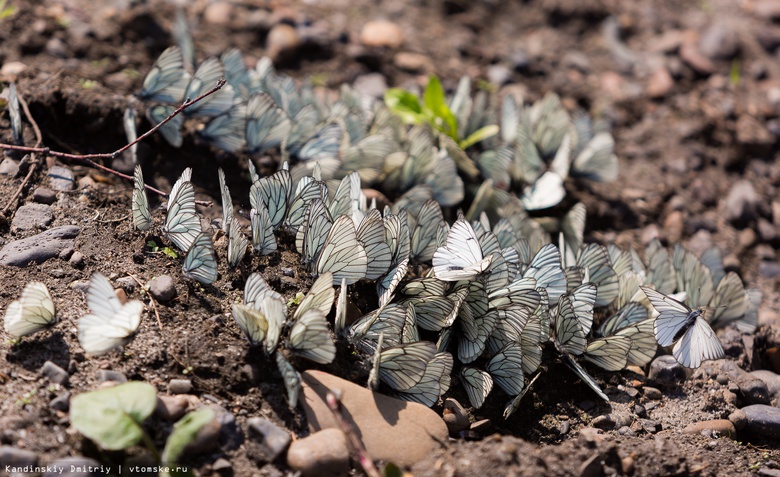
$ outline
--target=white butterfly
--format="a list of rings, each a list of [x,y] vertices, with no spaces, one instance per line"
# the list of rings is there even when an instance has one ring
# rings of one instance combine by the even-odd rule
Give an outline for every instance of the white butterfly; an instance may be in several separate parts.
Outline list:
[[[522,368],[523,356],[521,345],[518,341],[514,343],[510,343],[493,356],[486,366],[486,370],[490,373],[495,383],[499,385],[508,395],[513,396],[520,394],[524,388],[525,382]]]
[[[184,276],[197,281],[205,285],[213,283],[217,278],[217,258],[215,253],[211,236],[205,232],[201,232],[196,238],[186,255],[183,263],[182,270]]]
[[[319,276],[301,302],[293,315],[293,320],[296,321],[300,320],[305,312],[313,309],[318,310],[324,317],[329,314],[333,304],[335,290],[334,292],[332,275],[328,272]]]
[[[698,368],[703,361],[722,358],[725,354],[720,342],[703,316],[706,311],[702,308],[692,310],[684,304],[668,296],[662,294],[648,287],[641,287],[655,309],[659,312],[659,316],[655,319],[654,333],[659,345],[665,347],[674,344],[673,355],[678,362],[687,368]]]
[[[493,380],[491,376],[488,372],[472,367],[464,367],[461,372],[461,380],[466,390],[469,400],[474,408],[478,409],[483,405],[484,401],[492,389],[493,385]]]
[[[392,255],[389,247],[385,241],[385,226],[381,215],[379,211],[375,209],[371,209],[363,218],[356,232],[356,238],[364,248],[367,256],[367,267],[365,278],[372,280],[377,279],[388,272],[392,262]]]
[[[25,287],[19,300],[15,300],[9,304],[5,312],[4,329],[14,340],[23,336],[35,333],[57,323],[54,303],[45,285],[40,282],[30,282]]]
[[[268,212],[269,217],[275,231],[282,225],[287,213],[289,197],[292,189],[292,178],[288,170],[282,169],[273,174],[272,176],[261,178],[253,183],[250,190],[250,199],[251,207],[260,211],[259,203],[262,202]]]
[[[282,376],[288,395],[288,405],[291,409],[295,408],[298,400],[298,396],[300,392],[302,379],[300,375],[285,358],[282,353],[276,353],[275,356],[277,366]]]
[[[240,329],[244,334],[251,345],[258,345],[263,342],[268,330],[268,323],[263,314],[258,310],[246,305],[240,304],[232,304],[232,315]]]
[[[9,99],[8,103],[9,115],[11,121],[12,135],[15,144],[21,145],[23,142],[22,119],[21,121],[20,104],[17,89],[15,83],[11,82],[9,88]]]
[[[449,353],[443,352],[438,352],[428,364],[420,381],[410,388],[404,391],[393,393],[393,396],[403,400],[420,403],[429,407],[431,407],[438,402],[440,396],[444,394],[449,389],[451,380],[450,375],[452,371],[453,363],[453,358]]]
[[[174,46],[167,49],[163,52],[145,78],[142,89],[137,95],[141,100],[145,100],[168,103],[179,103],[183,100],[185,91],[190,79],[189,74],[185,72],[182,52],[179,47]]]
[[[161,230],[164,235],[168,238],[182,251],[188,251],[202,230],[200,220],[196,212],[194,191],[191,181],[192,169],[187,168],[173,186],[169,197],[165,222]]]
[[[180,148],[183,143],[182,127],[183,125],[183,115],[178,114],[165,123],[158,129],[168,143],[175,148]],[[176,107],[163,104],[158,104],[147,109],[147,117],[152,125],[156,126],[170,116],[176,109]]]
[[[134,227],[139,230],[146,230],[150,228],[152,224],[151,212],[146,195],[142,170],[140,165],[136,165],[134,173],[134,187],[132,195],[132,214]]]
[[[229,189],[226,184],[225,175],[223,170],[219,167],[218,172],[218,177],[221,196],[223,214],[222,229],[226,234],[229,234],[232,220],[233,218],[233,205]]]
[[[324,203],[321,199],[317,198],[308,203],[304,220],[296,233],[296,248],[301,255],[301,262],[304,264],[309,264],[315,261],[323,245],[332,226],[332,219],[330,214]]]
[[[260,153],[268,149],[279,146],[284,139],[289,134],[291,127],[291,123],[287,114],[276,105],[271,97],[264,93],[254,93],[247,102],[246,135],[247,152],[251,154]]]
[[[342,278],[347,278],[347,284],[352,284],[365,277],[368,263],[368,259],[364,247],[358,242],[355,228],[351,218],[347,216],[340,216],[334,223],[329,232],[316,262],[316,272],[320,274],[330,271],[333,275],[334,284],[340,283]]]
[[[250,217],[252,233],[252,241],[254,250],[262,255],[267,255],[277,250],[277,243],[270,217],[264,204],[261,201],[257,204],[259,209],[251,209],[250,213]]]
[[[492,261],[492,255],[485,258],[474,230],[470,223],[461,217],[452,226],[447,237],[446,245],[437,249],[433,257],[433,270],[436,277],[441,280],[448,281],[471,280],[486,270]]]
[[[319,308],[309,308],[298,317],[292,327],[285,347],[295,354],[320,364],[329,364],[335,359],[336,351],[335,344],[331,336],[325,316]],[[328,310],[332,304],[332,287],[331,287]]]
[[[200,96],[213,88],[218,80],[226,78],[224,67],[218,58],[211,57],[204,61],[198,68],[187,86],[184,95],[186,99],[192,100]],[[184,110],[184,114],[191,116],[200,116],[213,117],[224,113],[234,106],[234,90],[230,84],[225,84],[221,89],[196,103]]]
[[[397,286],[406,275],[408,268],[409,259],[404,259],[394,268],[387,273],[384,277],[377,281],[377,292],[379,299],[379,307],[382,308],[393,299]]]
[[[227,152],[235,152],[243,148],[245,144],[245,133],[246,117],[245,106],[241,104],[237,104],[210,120],[197,134],[209,143]]]
[[[260,309],[260,303],[267,298],[271,298],[279,301],[283,301],[282,295],[272,289],[259,273],[255,272],[250,275],[247,279],[244,290],[244,304],[258,310]]]
[[[406,391],[415,386],[423,378],[428,364],[433,358],[437,352],[436,347],[433,343],[426,341],[419,341],[414,343],[407,343],[392,347],[382,349],[378,346],[376,351],[379,355],[378,360],[378,372],[379,380],[394,390],[399,391]]]
[[[231,221],[230,229],[228,239],[228,248],[227,253],[228,259],[228,263],[231,268],[235,268],[241,261],[245,255],[249,244],[248,241],[241,230],[240,225],[237,219],[234,216]]]
[[[144,306],[142,302],[133,299],[123,305],[116,295],[112,286],[104,276],[98,273],[93,273],[87,295],[87,303],[92,313],[81,317],[78,321],[78,339],[81,346],[88,354],[95,356],[104,354],[125,344],[139,327]]]
[[[346,328],[347,304],[347,291],[346,278],[342,278],[340,289],[336,304],[336,312],[334,320],[334,331],[339,334]]]

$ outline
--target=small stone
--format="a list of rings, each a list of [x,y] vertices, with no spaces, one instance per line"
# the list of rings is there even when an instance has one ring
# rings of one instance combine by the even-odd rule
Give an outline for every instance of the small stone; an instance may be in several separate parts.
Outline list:
[[[230,461],[224,458],[219,458],[212,464],[212,468],[215,472],[222,473],[227,473],[232,472],[232,465]]]
[[[761,404],[755,404],[741,408],[746,416],[747,424],[745,427],[745,431],[755,436],[776,439],[780,439],[780,408],[770,406]]]
[[[763,218],[759,218],[757,222],[757,227],[759,235],[764,242],[770,242],[777,237],[777,233],[776,226],[771,223],[767,220]]]
[[[14,160],[10,158],[6,157],[0,164],[0,175],[5,175],[14,176],[18,173],[19,169],[18,163]]]
[[[74,176],[72,171],[68,168],[61,166],[54,166],[49,169],[48,175],[51,188],[58,191],[65,191],[72,190],[74,185]]]
[[[750,372],[749,375],[759,379],[765,383],[769,394],[770,398],[775,399],[780,397],[780,375],[772,371],[763,369]]]
[[[54,219],[51,207],[47,205],[38,203],[30,203],[21,206],[14,215],[12,226],[20,230],[33,230],[46,227],[51,224]]]
[[[636,431],[635,431],[628,426],[624,426],[620,428],[619,427],[618,432],[619,434],[624,436],[631,437],[636,437],[637,435]]]
[[[490,419],[482,419],[471,424],[470,429],[471,431],[476,432],[480,434],[486,434],[492,425]]]
[[[205,22],[215,25],[224,26],[229,26],[233,15],[233,3],[226,1],[219,1],[207,5],[203,12],[203,18]]]
[[[745,412],[739,409],[734,411],[729,415],[728,419],[734,426],[737,431],[743,430],[747,425],[747,416]]]
[[[286,451],[291,441],[291,434],[286,430],[281,428],[269,420],[261,417],[254,417],[247,420],[248,430],[248,434],[252,440],[252,442],[256,442],[259,447],[264,462],[273,462]]]
[[[78,268],[82,267],[84,264],[84,255],[80,252],[77,251],[72,254],[70,260],[69,258],[69,262],[73,267]]]
[[[426,55],[410,52],[398,52],[393,59],[394,63],[399,69],[413,73],[427,71],[430,67],[430,60]]]
[[[773,134],[771,133],[762,120],[747,114],[743,114],[737,120],[735,129],[737,142],[751,146],[771,146],[775,139]]]
[[[739,387],[740,392],[746,404],[770,404],[770,398],[768,389],[766,383],[751,373],[746,373],[738,378],[736,382]]]
[[[27,70],[28,66],[21,62],[15,61],[13,62],[8,62],[3,64],[2,68],[0,68],[0,76],[9,77],[15,77]]]
[[[155,410],[155,414],[159,417],[169,422],[177,422],[185,413],[188,406],[188,400],[182,396],[158,396],[157,404]]]
[[[453,398],[446,398],[444,404],[443,419],[447,427],[450,434],[456,434],[461,431],[466,429],[470,426],[469,417],[467,413],[460,403]]]
[[[635,468],[635,464],[634,459],[630,456],[626,456],[621,459],[621,468],[624,475],[630,475],[634,473]]]
[[[266,47],[267,55],[275,61],[283,60],[292,56],[297,50],[301,44],[301,40],[296,29],[291,25],[284,23],[279,23],[272,28],[268,34],[266,40]]]
[[[78,226],[67,225],[53,228],[36,235],[7,243],[0,251],[0,265],[23,267],[32,262],[41,263],[51,258],[56,257],[63,251],[73,247],[73,239],[81,232]]]
[[[597,453],[589,458],[580,465],[578,472],[579,477],[599,477],[603,475],[602,456]]]
[[[723,391],[723,396],[724,402],[730,406],[736,406],[738,402],[738,398],[735,392],[734,392],[727,389]]]
[[[504,85],[510,82],[512,74],[512,72],[509,68],[504,65],[500,64],[496,64],[488,67],[486,75],[490,83],[500,86]]]
[[[756,244],[757,237],[755,231],[751,228],[745,228],[739,232],[738,239],[739,245],[742,249],[746,249],[751,247]]]
[[[101,383],[106,382],[123,383],[127,382],[126,376],[122,373],[118,371],[108,370],[99,370],[97,374],[97,380]]]
[[[666,68],[662,67],[658,69],[649,77],[646,89],[647,95],[651,98],[661,98],[665,96],[670,92],[674,85],[674,80],[669,72]]]
[[[649,434],[653,434],[661,430],[661,425],[657,422],[653,420],[647,419],[638,419],[641,425],[643,430]]]
[[[173,394],[188,394],[192,389],[192,384],[191,380],[187,379],[171,379],[168,386],[168,391]]]
[[[591,423],[591,427],[604,430],[611,430],[616,429],[617,424],[613,416],[608,414],[608,415],[597,416]]]
[[[70,288],[76,291],[80,291],[84,293],[86,293],[90,285],[90,281],[88,280],[76,280],[72,282],[71,281]]]
[[[666,237],[668,241],[673,243],[681,240],[684,229],[684,217],[682,212],[678,210],[671,211],[664,221],[664,225],[663,226]]]
[[[650,380],[654,381],[663,386],[673,386],[686,379],[686,373],[684,367],[676,361],[674,357],[670,355],[662,355],[653,360],[650,366],[648,376]],[[647,387],[644,391],[647,392]]]
[[[38,455],[34,452],[29,450],[21,449],[9,446],[0,446],[0,463],[4,466],[36,466],[38,462]]]
[[[354,89],[360,93],[367,96],[377,98],[382,98],[388,87],[386,79],[384,75],[380,73],[369,73],[367,74],[361,75],[356,78],[353,85]]]
[[[46,361],[41,369],[41,373],[48,378],[51,382],[62,385],[66,385],[68,381],[69,377],[68,372],[56,364],[50,361]]]
[[[399,48],[403,42],[404,38],[402,30],[398,25],[392,22],[384,20],[370,21],[364,25],[360,34],[360,42],[364,45],[372,47],[378,47]]]
[[[341,430],[335,429],[325,429],[292,443],[287,454],[287,463],[294,471],[300,471],[303,476],[339,476],[346,475],[349,471],[349,451],[347,445],[346,438]]]
[[[175,297],[177,293],[176,291],[174,279],[168,275],[164,275],[151,279],[147,284],[147,288],[152,296],[158,301],[164,303],[169,301]]]
[[[71,393],[68,391],[64,391],[56,397],[50,401],[50,406],[52,410],[66,412],[69,410],[69,401],[71,397]]]
[[[85,189],[94,188],[96,184],[95,180],[91,177],[87,175],[87,176],[82,177],[77,181],[78,189],[81,190]]]
[[[706,56],[712,59],[729,59],[735,56],[739,51],[739,41],[737,32],[733,27],[731,23],[726,21],[715,21],[701,34],[698,45],[701,52]]]
[[[100,477],[107,474],[100,471],[101,467],[100,463],[92,459],[85,457],[78,456],[76,457],[68,457],[54,461],[46,467],[49,469],[43,475],[43,477]],[[61,473],[59,469],[63,470]]]
[[[750,220],[755,216],[756,206],[760,198],[750,181],[746,180],[738,180],[732,186],[727,196],[724,201],[724,212],[727,219],[733,222]]]
[[[775,278],[780,276],[780,263],[775,261],[764,261],[759,264],[759,273],[762,277],[769,278]]]
[[[137,283],[133,278],[128,276],[129,277],[123,277],[116,280],[117,284],[123,289],[129,292],[134,291]]]
[[[194,440],[186,446],[184,453],[190,455],[195,455],[209,452],[217,448],[220,442],[221,425],[216,415],[215,418],[210,421],[200,429]]]
[[[646,409],[643,405],[638,404],[634,406],[634,414],[640,417],[646,417],[647,415]]]

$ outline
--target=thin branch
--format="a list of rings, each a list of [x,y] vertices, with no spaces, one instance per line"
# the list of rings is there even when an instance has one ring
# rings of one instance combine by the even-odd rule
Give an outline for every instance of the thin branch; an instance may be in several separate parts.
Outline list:
[[[139,142],[155,132],[161,127],[190,106],[200,101],[221,89],[226,83],[225,79],[220,79],[213,88],[194,99],[185,101],[165,119],[137,138],[133,141],[119,149],[111,153],[82,154],[73,154],[56,151],[53,151],[46,147],[35,147],[19,146],[8,144],[0,143],[0,149],[15,150],[60,158],[83,163],[92,167],[128,180],[133,181],[134,177],[120,172],[95,162],[94,159],[113,159]],[[146,189],[159,195],[164,197],[168,197],[168,194],[146,184]],[[211,201],[196,201],[197,205],[211,206]],[[29,110],[25,107],[25,114]],[[36,134],[40,133],[39,129]]]
[[[368,454],[360,439],[357,435],[349,421],[345,417],[341,409],[341,403],[335,393],[329,390],[326,395],[326,401],[328,406],[334,415],[344,433],[347,437],[352,448],[357,455],[358,461],[366,474],[370,477],[381,477],[381,475]]]
[[[162,330],[162,326],[160,316],[156,304],[154,297],[147,291],[148,296],[149,296],[152,307],[156,317],[159,329]],[[129,276],[141,287],[141,289],[146,291],[146,287],[142,284],[140,280],[132,274],[128,272],[124,272]]]
[[[36,142],[35,146],[38,147],[42,144],[43,140],[42,134],[40,129],[37,123],[31,113],[28,104],[24,98],[23,95],[19,94],[18,99],[26,117],[30,123],[34,131],[36,138]]]

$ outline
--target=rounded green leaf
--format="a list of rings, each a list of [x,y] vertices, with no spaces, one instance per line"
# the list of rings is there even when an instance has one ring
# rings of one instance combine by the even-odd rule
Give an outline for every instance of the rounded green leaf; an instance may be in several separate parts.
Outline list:
[[[195,439],[199,431],[207,424],[214,419],[215,415],[213,410],[208,408],[203,408],[196,411],[189,413],[175,424],[173,431],[167,440],[166,445],[161,458],[163,464],[167,466],[179,464],[179,459],[185,448],[189,444]]]
[[[154,411],[157,401],[156,390],[152,385],[141,382],[129,382],[113,387],[81,394],[72,399],[70,415],[71,422],[76,429],[84,435],[97,443],[102,447],[109,450],[121,450],[136,444],[141,440],[143,433],[141,425]]]

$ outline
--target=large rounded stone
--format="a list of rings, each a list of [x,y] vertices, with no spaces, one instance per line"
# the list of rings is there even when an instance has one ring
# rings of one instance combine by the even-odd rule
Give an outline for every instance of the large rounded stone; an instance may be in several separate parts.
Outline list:
[[[287,454],[287,463],[293,469],[301,472],[304,477],[339,476],[347,475],[349,471],[349,451],[347,446],[346,437],[339,429],[326,429],[299,440],[291,444]]]

